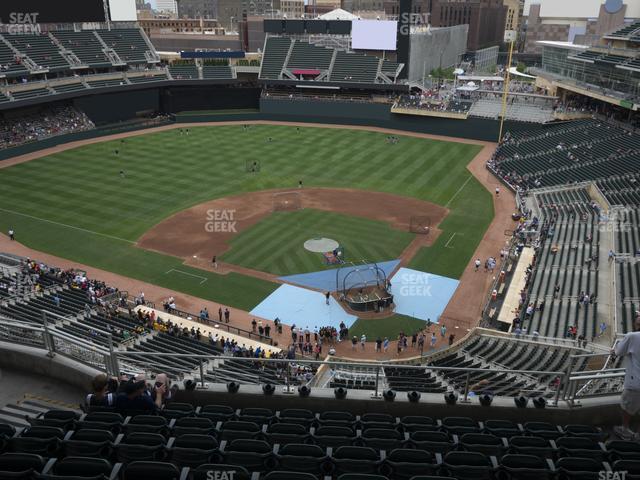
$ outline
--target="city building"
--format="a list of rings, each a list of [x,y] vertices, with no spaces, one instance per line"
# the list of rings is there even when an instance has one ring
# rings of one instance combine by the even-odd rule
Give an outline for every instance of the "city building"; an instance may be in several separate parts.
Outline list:
[[[180,18],[195,19],[193,18],[217,19],[217,0],[179,0],[178,5],[178,14]]]
[[[240,23],[246,21],[248,16],[252,16],[273,17],[280,16],[281,0],[217,0],[217,10],[216,18],[222,26],[230,31],[238,31],[240,27]]]
[[[526,29],[524,48],[525,53],[542,53],[542,45],[539,41],[573,42],[585,45],[596,45],[602,36],[632,20],[640,18],[640,1],[633,0],[526,0],[524,10]]]
[[[160,13],[177,14],[178,12],[176,0],[156,0],[155,5],[156,3],[156,11]]]
[[[338,9],[342,7],[341,0],[309,0],[305,6],[305,15],[310,18],[314,18],[315,17],[332,11]]]
[[[507,9],[502,0],[433,0],[431,14],[431,26],[436,27],[447,27],[465,24],[469,25],[467,49],[473,51],[502,44],[504,39],[504,34],[506,22]]]
[[[408,72],[408,80],[412,82],[426,84],[432,71],[440,68],[444,69],[457,66],[460,62],[466,50],[468,29],[468,25],[459,25],[445,28],[433,28],[428,31],[418,28],[411,30]]]
[[[284,17],[291,19],[304,17],[305,9],[304,0],[280,0],[280,14]]]
[[[505,42],[515,42],[518,38],[518,33],[520,30],[520,23],[521,15],[524,4],[523,0],[504,0],[504,4],[507,8],[504,39]]]

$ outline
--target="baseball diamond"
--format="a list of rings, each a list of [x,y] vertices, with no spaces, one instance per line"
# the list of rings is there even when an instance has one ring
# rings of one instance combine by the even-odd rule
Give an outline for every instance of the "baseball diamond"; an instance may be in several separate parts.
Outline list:
[[[0,3],[0,381],[0,478],[92,480],[359,480],[640,478],[638,349],[640,317],[640,9],[632,0],[456,0],[315,1],[69,0],[54,7],[44,0]]]

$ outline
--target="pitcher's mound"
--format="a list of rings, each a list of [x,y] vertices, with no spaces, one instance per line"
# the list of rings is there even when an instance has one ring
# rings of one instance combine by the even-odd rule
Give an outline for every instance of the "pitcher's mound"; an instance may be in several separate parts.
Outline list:
[[[316,238],[308,240],[304,243],[304,248],[309,251],[318,253],[322,253],[331,252],[339,247],[339,243],[332,239],[326,238]]]

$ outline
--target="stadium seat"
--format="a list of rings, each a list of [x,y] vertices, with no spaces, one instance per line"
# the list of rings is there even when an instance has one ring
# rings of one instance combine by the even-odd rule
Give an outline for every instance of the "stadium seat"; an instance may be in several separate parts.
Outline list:
[[[259,425],[270,424],[274,421],[274,414],[271,410],[264,408],[246,408],[241,410],[237,420],[241,421],[255,423]]]
[[[24,429],[19,435],[9,439],[7,443],[7,447],[10,452],[16,452],[29,453],[49,457],[56,455],[60,446],[60,442],[64,437],[64,431],[58,427],[36,426],[32,426]]]
[[[262,435],[262,432],[260,428],[257,424],[251,422],[235,421],[228,421],[223,424],[219,434],[219,440],[232,441],[238,439],[255,439]]]
[[[262,477],[262,480],[317,480],[318,477],[314,475],[309,473],[295,472],[281,471],[277,470],[268,473]]]
[[[467,433],[479,433],[481,429],[480,428],[477,422],[467,417],[447,417],[442,420],[442,429],[446,431],[451,434],[461,435]]]
[[[139,480],[145,478],[156,480],[180,480],[180,470],[174,465],[169,463],[148,461],[135,461],[124,467],[123,480]]]
[[[149,415],[136,415],[138,416],[131,417],[128,422],[124,423],[122,429],[123,433],[128,434],[136,432],[153,433],[158,433],[166,436],[168,429],[167,419],[161,416]]]
[[[340,426],[352,427],[356,424],[356,417],[352,413],[343,411],[327,411],[319,414],[317,422],[321,426],[335,426],[342,427]]]
[[[335,467],[335,474],[338,475],[345,473],[363,473],[372,474],[377,473],[380,463],[380,458],[378,452],[372,448],[368,447],[347,446],[337,447],[332,456],[332,461]]]
[[[544,459],[540,457],[531,455],[511,454],[506,454],[500,461],[500,470],[506,474],[506,478],[516,480],[542,480],[554,478],[553,465],[549,459]]]
[[[423,475],[429,473],[437,475],[442,459],[438,454],[434,455],[429,452],[424,450],[408,449],[395,449],[390,452],[383,461],[379,471],[389,477],[400,480],[407,480],[417,475]]]
[[[193,416],[195,412],[193,406],[189,404],[185,403],[172,402],[167,404],[161,412],[162,416],[168,419],[176,419],[184,417],[188,417]]]
[[[278,453],[277,458],[280,470],[294,472],[304,472],[313,474],[317,476],[331,471],[331,465],[324,449],[316,445],[298,444],[289,444],[281,447]]]
[[[346,473],[341,475],[337,477],[337,480],[388,480],[387,477],[381,475],[369,474]]]
[[[499,420],[491,419],[484,422],[484,432],[501,437],[509,438],[515,436],[523,435],[523,431],[520,425],[519,425],[507,420]]]
[[[397,418],[394,417],[388,414],[374,413],[365,413],[360,418],[360,423],[364,429],[368,426],[371,428],[384,428],[383,425],[390,425],[394,428],[398,423]]]
[[[45,465],[44,459],[38,455],[26,453],[5,453],[0,456],[0,478],[7,479],[14,479],[25,480],[34,478],[36,473],[40,473]]]
[[[222,453],[223,458],[226,463],[242,465],[250,471],[265,472],[275,467],[277,464],[272,448],[267,442],[261,440],[241,439],[236,439],[231,442]]]
[[[309,427],[313,424],[315,420],[315,416],[310,410],[300,409],[286,409],[279,412],[278,421],[286,423],[297,423],[305,427]]]
[[[537,436],[553,440],[565,435],[560,426],[556,426],[546,422],[526,422],[523,426],[526,433],[530,435]]]
[[[161,434],[135,432],[128,435],[119,443],[114,444],[115,456],[119,462],[126,463],[137,461],[145,461],[150,462],[162,460],[164,455],[165,439]]]
[[[315,443],[323,447],[329,447],[336,448],[342,446],[348,446],[353,445],[357,437],[355,432],[351,428],[344,426],[320,426],[314,433],[312,438]]]
[[[379,428],[372,428],[364,430],[361,438],[364,446],[382,450],[390,450],[402,448],[405,442],[404,435],[396,430]]]
[[[462,450],[482,453],[486,455],[492,455],[497,457],[501,457],[505,453],[508,448],[508,444],[498,437],[494,435],[488,434],[468,433],[462,435],[459,439],[459,446]]]
[[[557,460],[555,466],[562,478],[573,480],[582,480],[599,479],[601,478],[599,472],[606,470],[603,464],[593,459],[573,457],[565,457]]]
[[[640,460],[618,460],[613,463],[611,467],[613,472],[626,472],[625,477],[630,480],[636,480],[640,479]]]
[[[79,480],[83,479],[92,480],[108,480],[112,474],[113,470],[112,466],[106,459],[100,458],[78,457],[67,457],[53,463],[52,468],[48,471],[43,471],[42,480]]]
[[[518,454],[526,454],[535,455],[541,457],[551,458],[555,453],[555,446],[551,444],[549,440],[541,437],[527,436],[519,436],[509,439],[509,449],[511,453]]]
[[[438,425],[431,417],[421,416],[406,416],[400,419],[400,426],[403,431],[410,432],[420,431],[421,430],[434,431],[438,429]]]
[[[206,435],[187,434],[176,437],[171,447],[167,448],[168,461],[182,467],[190,467],[195,468],[202,464],[206,464],[220,460],[218,452],[218,443],[214,437]]]
[[[92,457],[103,458],[110,457],[115,436],[108,430],[83,429],[83,430],[74,431],[70,437],[64,439],[62,443],[62,455],[66,456],[85,457]]]
[[[443,468],[450,476],[454,476],[461,480],[472,480],[491,479],[497,465],[494,457],[493,459],[477,452],[459,452],[455,451],[445,454],[443,461]]]
[[[197,417],[184,417],[176,419],[171,432],[173,436],[178,437],[187,434],[210,435],[218,435],[214,425],[210,419]]]
[[[213,423],[220,421],[224,422],[235,418],[235,410],[229,406],[217,405],[207,405],[203,406],[197,416],[210,419]]]
[[[452,438],[445,432],[417,431],[410,434],[410,444],[416,448],[432,452],[436,452],[444,454],[457,448],[457,440]]]
[[[635,460],[640,460],[640,445],[638,442],[621,440],[609,440],[605,445],[609,458],[610,463],[622,459]]]
[[[603,444],[589,438],[579,437],[561,437],[555,440],[558,457],[581,457],[592,458],[598,461],[605,461],[606,457],[606,451]]]
[[[599,442],[604,441],[606,437],[606,433],[600,428],[595,426],[578,424],[565,425],[564,430],[568,436],[577,437],[586,437]]]
[[[65,431],[66,431],[74,427],[75,421],[79,419],[79,416],[76,412],[68,410],[50,410],[36,417],[29,417],[27,418],[30,424],[36,426],[50,426],[60,428]]]
[[[268,426],[265,436],[268,441],[272,444],[276,444],[285,445],[291,443],[297,444],[300,443],[309,443],[311,437],[306,428],[300,424],[292,423],[275,423]]]
[[[124,422],[124,418],[121,414],[114,412],[91,412],[82,417],[76,424],[76,429],[83,429],[87,428],[92,429],[99,429],[112,431],[115,434],[120,433],[121,426]]]

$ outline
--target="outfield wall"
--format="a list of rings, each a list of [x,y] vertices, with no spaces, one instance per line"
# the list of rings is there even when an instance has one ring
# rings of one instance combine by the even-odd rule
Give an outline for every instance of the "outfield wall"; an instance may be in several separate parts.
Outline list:
[[[135,91],[111,92],[75,98],[67,101],[85,112],[99,128],[93,131],[57,136],[17,147],[0,151],[0,160],[10,158],[63,144],[102,136],[147,128],[143,126],[125,123],[153,111],[174,115],[184,111],[197,113],[177,115],[177,122],[280,121],[307,123],[320,123],[377,127],[412,132],[496,142],[499,131],[499,121],[473,118],[465,120],[393,114],[389,104],[322,100],[276,99],[260,98],[260,89],[255,87],[231,87],[194,85],[192,86],[152,87]],[[505,131],[544,129],[543,125],[506,121]]]

